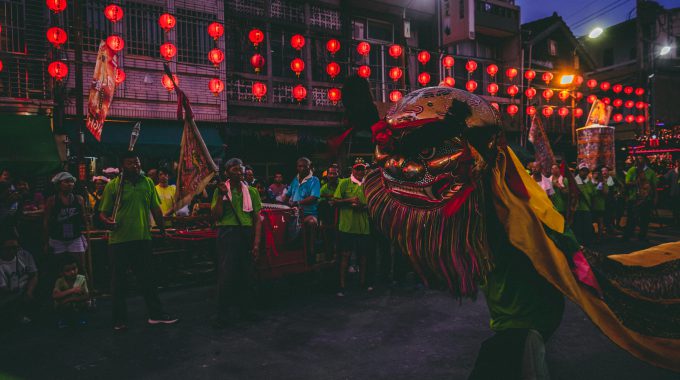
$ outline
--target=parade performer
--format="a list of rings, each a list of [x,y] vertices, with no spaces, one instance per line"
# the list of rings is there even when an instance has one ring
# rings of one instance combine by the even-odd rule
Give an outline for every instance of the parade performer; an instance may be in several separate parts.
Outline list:
[[[563,295],[581,307],[601,330],[617,344],[638,358],[680,372],[680,243],[671,243],[628,255],[602,256],[580,246],[545,192],[523,169],[521,163],[504,141],[499,113],[484,100],[470,93],[447,87],[434,87],[417,90],[407,95],[372,127],[378,169],[366,176],[365,187],[369,211],[381,231],[394,240],[409,257],[414,268],[429,286],[444,285],[457,297],[474,297],[480,287],[485,294],[495,335],[483,343],[471,379],[544,378],[547,374],[543,343],[559,326],[564,306]]]

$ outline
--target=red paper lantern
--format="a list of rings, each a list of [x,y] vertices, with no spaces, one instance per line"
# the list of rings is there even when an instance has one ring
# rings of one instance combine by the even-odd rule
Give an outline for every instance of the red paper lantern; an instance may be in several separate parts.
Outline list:
[[[527,70],[524,75],[527,80],[530,81],[534,80],[536,76],[536,72],[533,70]]]
[[[261,43],[263,42],[264,38],[265,37],[263,32],[259,29],[256,28],[249,31],[249,39],[252,44],[256,47]]]
[[[549,89],[545,89],[542,94],[543,98],[549,101],[553,96],[554,94],[553,90]]]
[[[215,48],[210,51],[208,55],[210,62],[212,62],[214,66],[218,67],[223,60],[224,60],[225,56],[223,52],[219,49]],[[251,60],[251,65],[252,63],[252,58]]]
[[[630,109],[631,108],[633,107],[635,103],[631,100],[627,100],[624,104],[625,107]]]
[[[611,87],[610,83],[605,81],[606,82],[601,82],[600,87],[601,90],[604,91],[608,91]]]
[[[359,67],[357,72],[360,77],[365,78],[369,78],[371,74],[371,70],[370,67],[366,65],[363,65]]]
[[[58,48],[67,41],[67,33],[62,29],[58,27],[52,27],[47,30],[46,36],[49,42],[56,48]]]
[[[115,4],[111,4],[107,6],[106,6],[104,10],[105,16],[108,20],[114,23],[115,23],[123,18],[123,9],[119,6]]]
[[[579,108],[575,108],[577,109],[574,109],[574,115],[577,119],[578,118],[582,117],[584,112],[583,109]]]
[[[554,111],[551,107],[544,107],[542,110],[542,114],[546,117],[551,117]]]
[[[641,101],[639,101],[635,103],[635,107],[638,109],[644,109],[645,107],[645,103]]]
[[[425,51],[420,51],[417,57],[417,58],[419,62],[423,65],[426,65],[429,61],[431,57],[429,52]]]
[[[562,101],[564,102],[565,101],[568,99],[569,99],[570,95],[568,91],[564,90],[558,93],[558,98]]]
[[[224,83],[218,78],[214,78],[209,81],[209,82],[208,86],[210,91],[215,95],[213,96],[218,96],[224,89]]]
[[[559,116],[563,117],[562,118],[566,117],[569,113],[569,109],[565,107],[560,107],[558,111]]]
[[[609,105],[611,102],[610,98],[606,97],[603,97],[605,98],[601,98],[603,99],[601,100],[604,104]]]
[[[579,75],[577,75],[575,79],[575,82],[577,86],[579,86],[583,83],[584,79],[583,76]]]
[[[549,84],[551,80],[555,77],[554,76],[551,72],[544,72],[542,75],[542,80],[547,84]]]
[[[592,94],[587,97],[587,102],[592,104],[596,99],[597,101],[597,96]]]
[[[518,94],[519,90],[518,86],[514,85],[510,85],[506,90],[507,93],[512,97],[516,96]]]
[[[397,81],[398,80],[402,77],[403,73],[403,71],[398,67],[394,67],[389,70],[389,76],[393,81]]]
[[[449,69],[453,67],[455,63],[455,60],[453,56],[447,55],[442,59],[442,63],[445,68]]]
[[[304,47],[305,43],[305,39],[302,35],[298,34],[296,34],[291,37],[291,45],[294,49],[299,50],[300,50]]]
[[[473,92],[477,89],[478,85],[476,81],[472,80],[469,80],[466,84],[466,88],[469,92]]]
[[[586,83],[587,87],[591,89],[594,89],[597,85],[597,81],[594,79],[589,79]]]
[[[519,109],[518,106],[514,104],[510,104],[509,106],[508,104],[507,110],[506,110],[509,115],[513,116],[517,113]]]
[[[159,18],[159,24],[162,29],[166,32],[168,32],[175,27],[176,23],[176,18],[168,13],[163,13]]]
[[[645,90],[642,88],[636,88],[635,90],[635,94],[638,96],[642,96],[644,94]]]
[[[423,72],[418,75],[418,82],[423,86],[427,85],[430,82],[431,78],[430,74],[426,72]]]
[[[443,81],[446,86],[450,87],[454,87],[456,83],[454,78],[450,76],[446,76]]]
[[[67,5],[67,4],[66,0],[47,0],[46,3],[48,8],[56,14],[61,12],[66,9]]]
[[[165,43],[161,45],[160,49],[160,53],[163,58],[167,60],[171,60],[177,53],[177,49],[174,44],[170,43]],[[211,58],[210,54],[208,58]]]
[[[635,117],[632,115],[628,115],[625,117],[625,121],[628,123],[633,123],[635,121]]]
[[[171,80],[165,73],[162,78],[162,85],[169,91],[173,91],[175,86],[175,84],[179,84],[179,81],[177,76],[173,74]],[[174,84],[173,82],[174,79]]]
[[[488,74],[492,77],[494,77],[497,73],[499,69],[498,66],[494,64],[491,64],[487,66],[486,70]]]
[[[530,87],[525,90],[525,96],[529,99],[530,99],[534,98],[537,93],[536,89],[532,87]]]
[[[477,68],[478,66],[476,62],[472,60],[468,60],[466,63],[465,67],[468,72],[470,73],[474,72]]]
[[[511,68],[506,69],[505,74],[508,79],[512,80],[517,76],[518,72],[519,71],[515,68],[511,67]]]
[[[125,81],[126,76],[125,72],[121,69],[120,68],[116,68],[116,72],[115,79],[114,78],[116,85],[118,85]]]
[[[357,46],[357,53],[363,56],[367,56],[370,52],[371,48],[371,45],[367,42],[360,42]]]
[[[581,92],[576,92],[575,96],[576,100],[581,100],[583,97],[583,93]]]
[[[632,94],[634,92],[634,88],[631,86],[628,86],[624,87],[624,93],[628,95]]]
[[[214,22],[208,25],[208,33],[216,42],[224,33],[224,27],[221,23],[215,22]]]
[[[635,121],[639,124],[640,124],[644,123],[646,119],[644,115],[638,115],[637,117],[636,115]]]
[[[613,102],[613,105],[618,108],[619,106],[620,108],[623,104],[623,100],[619,99],[615,99]]]
[[[306,98],[307,94],[307,92],[306,88],[302,85],[298,85],[293,88],[293,97],[299,102]]]
[[[341,69],[339,64],[335,62],[331,62],[327,65],[326,70],[327,74],[333,79],[338,75],[339,75]]]
[[[301,72],[305,69],[305,65],[304,61],[300,58],[296,58],[291,61],[290,67],[293,72],[295,72],[298,77],[299,77]]]
[[[394,44],[390,46],[388,50],[388,54],[393,58],[396,59],[401,56],[403,52],[403,48],[400,45]]]
[[[616,85],[612,86],[612,91],[617,94],[621,92],[623,90],[623,86],[620,84],[614,84]]]
[[[250,62],[251,65],[256,73],[259,73],[264,66],[265,64],[265,58],[261,55],[257,53],[251,57]]]
[[[106,42],[107,46],[112,50],[115,52],[117,52],[121,51],[124,47],[124,41],[121,37],[114,35],[107,37]]]
[[[60,81],[65,78],[68,74],[68,66],[64,63],[60,61],[56,61],[48,64],[48,72],[52,77],[58,81]]]
[[[400,91],[394,90],[395,91],[391,91],[389,95],[390,101],[395,102],[397,102],[402,99],[403,95]]]
[[[327,50],[331,55],[332,56],[340,50],[341,46],[340,42],[336,39],[331,39],[327,42],[326,47]]]
[[[623,115],[619,113],[618,113],[613,116],[613,121],[618,123],[622,121],[623,119]]]
[[[252,86],[252,92],[255,97],[259,100],[266,95],[267,91],[267,88],[265,84],[260,82],[254,82]]]
[[[528,106],[526,109],[526,111],[527,115],[532,116],[534,116],[536,114],[536,110],[535,106]]]
[[[328,89],[328,98],[333,104],[337,104],[337,103],[341,98],[341,93],[340,89],[336,88],[332,88]]]
[[[491,83],[487,85],[487,92],[491,95],[496,95],[499,89],[499,86],[495,83]]]

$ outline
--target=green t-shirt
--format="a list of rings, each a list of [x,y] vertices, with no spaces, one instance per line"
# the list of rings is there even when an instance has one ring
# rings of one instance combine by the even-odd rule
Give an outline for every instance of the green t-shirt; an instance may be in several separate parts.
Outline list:
[[[161,201],[156,191],[155,185],[151,179],[142,174],[136,184],[128,180],[125,180],[120,206],[117,216],[117,228],[109,233],[109,244],[118,244],[126,242],[152,239],[150,231],[151,225],[151,217],[150,210],[154,208],[160,208]],[[110,181],[105,187],[101,202],[100,211],[110,215],[113,210],[117,191],[120,181],[120,176]]]
[[[580,191],[579,199],[577,204],[576,211],[592,211],[592,198],[594,194],[595,189],[592,183],[587,179],[582,182],[582,184],[578,184],[578,179],[577,182],[577,186]]]
[[[606,197],[604,193],[604,188],[606,187],[608,189],[606,182],[603,182],[602,185],[603,189],[599,190],[598,191],[597,187],[599,185],[593,184],[593,190],[594,190],[591,201],[592,211],[604,211],[605,209]]]
[[[644,171],[644,175],[649,183],[652,189],[656,189],[658,181],[658,178],[656,174],[652,169],[647,167]],[[625,181],[626,185],[635,184],[637,183],[637,167],[633,165],[626,173]],[[628,200],[635,200],[637,196],[638,191],[637,186],[628,187]]]
[[[81,292],[76,296],[89,295],[89,290],[87,284],[86,277],[83,275],[77,275],[73,285],[69,285],[65,278],[62,276],[57,279],[54,286],[54,290],[57,290],[61,292],[71,289],[77,286],[81,287]]]
[[[566,212],[568,201],[568,194],[564,194],[558,187],[554,187],[554,194],[550,198],[556,210],[562,214]],[[562,182],[568,190],[568,182],[567,178],[563,178]]]
[[[320,193],[320,198],[319,200],[320,202],[334,197],[335,191],[337,188],[337,183],[335,187],[331,187],[330,188],[329,183],[325,183],[325,184],[321,186]]]
[[[234,213],[229,205],[225,203],[223,206],[223,214],[216,223],[217,226],[253,226],[252,215],[259,215],[260,211],[262,207],[261,203],[261,199],[256,188],[252,187],[248,187],[248,189],[252,203],[253,211],[249,213],[243,212],[243,196],[241,192],[232,190],[232,198],[233,210],[237,211],[235,215]],[[222,198],[227,196],[221,195],[219,189],[216,189],[213,194],[211,205],[211,209],[215,208],[218,201],[228,202],[228,200],[222,200]],[[240,219],[241,224],[238,223]]]
[[[347,204],[340,207],[338,229],[342,232],[366,235],[370,234],[368,212],[366,208],[360,209],[356,209]],[[366,199],[363,186],[358,185],[352,182],[350,178],[340,179],[334,195],[334,199],[345,199],[357,197],[361,205],[366,205]]]

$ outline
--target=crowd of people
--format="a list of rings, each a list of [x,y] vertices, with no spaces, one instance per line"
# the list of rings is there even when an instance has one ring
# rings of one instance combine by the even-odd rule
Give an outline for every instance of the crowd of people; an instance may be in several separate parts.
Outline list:
[[[578,197],[572,219],[572,230],[581,243],[588,245],[600,240],[606,236],[618,236],[627,241],[634,235],[637,227],[637,238],[642,241],[647,241],[647,232],[653,214],[659,205],[659,192],[662,182],[667,188],[667,208],[672,210],[674,224],[680,225],[680,178],[678,174],[680,163],[677,159],[666,173],[658,173],[650,167],[646,156],[638,156],[625,161],[623,168],[618,174],[608,167],[590,168],[584,163],[579,165],[573,176],[573,180],[578,190]],[[540,162],[531,162],[528,166],[528,171],[537,183],[544,189],[558,211],[566,216],[570,205],[570,193],[568,177],[561,166],[556,164],[551,167],[549,177],[544,176]]]

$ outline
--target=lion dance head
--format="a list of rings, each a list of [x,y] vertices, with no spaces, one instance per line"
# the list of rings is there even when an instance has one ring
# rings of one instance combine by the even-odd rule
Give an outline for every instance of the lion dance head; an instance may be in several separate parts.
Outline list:
[[[480,97],[457,89],[445,87],[431,87],[415,91],[407,95],[388,112],[384,119],[373,125],[372,129],[377,167],[366,179],[366,192],[369,210],[381,231],[398,244],[409,257],[415,269],[430,286],[433,279],[445,283],[455,296],[470,296],[476,293],[476,285],[492,267],[491,255],[487,242],[487,232],[484,227],[485,195],[484,177],[494,162],[501,130],[500,117],[496,110]]]

